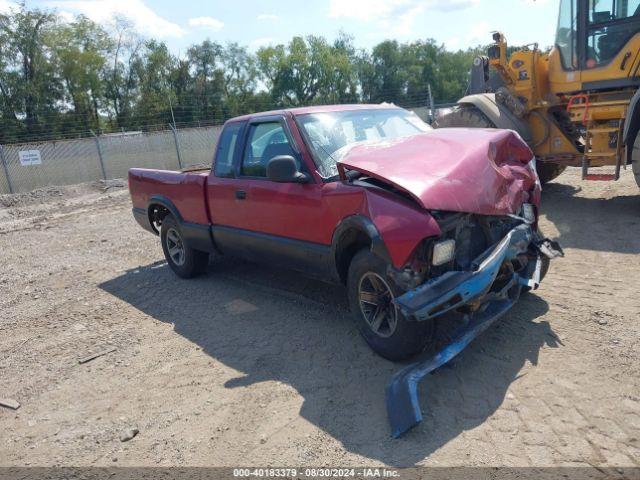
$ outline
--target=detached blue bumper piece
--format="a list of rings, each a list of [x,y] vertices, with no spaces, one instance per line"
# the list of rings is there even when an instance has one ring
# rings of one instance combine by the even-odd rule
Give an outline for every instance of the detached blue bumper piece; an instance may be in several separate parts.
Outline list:
[[[540,245],[548,245],[549,241],[542,241],[527,223],[514,228],[496,245],[481,255],[474,261],[471,270],[449,272],[422,285],[395,299],[396,305],[406,317],[412,316],[418,321],[431,319],[464,305],[473,306],[472,313],[465,315],[465,322],[452,336],[449,344],[432,357],[407,366],[393,376],[386,390],[387,411],[393,436],[398,437],[422,421],[417,389],[419,381],[428,374],[449,361],[458,354],[475,338],[512,307],[518,299],[523,286],[536,288],[540,280],[541,260]],[[520,255],[532,253],[536,255],[525,267],[516,272],[511,261]],[[563,255],[559,249],[553,253]]]

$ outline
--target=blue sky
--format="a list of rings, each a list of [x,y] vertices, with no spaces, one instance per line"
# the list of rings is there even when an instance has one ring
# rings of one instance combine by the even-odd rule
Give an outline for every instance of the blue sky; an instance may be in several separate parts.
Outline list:
[[[341,30],[353,35],[357,46],[368,48],[387,38],[405,41],[434,38],[451,50],[489,43],[491,30],[499,29],[505,33],[509,42],[515,45],[537,42],[542,46],[552,45],[559,0],[300,0],[244,1],[140,0],[26,0],[27,6],[53,8],[64,18],[80,12],[105,25],[114,14],[124,15],[130,19],[140,34],[164,40],[175,53],[183,53],[189,45],[209,38],[222,43],[233,41],[249,46],[253,50],[263,45],[286,42],[294,35],[320,34],[332,40]],[[13,0],[0,0],[0,10],[5,9]]]

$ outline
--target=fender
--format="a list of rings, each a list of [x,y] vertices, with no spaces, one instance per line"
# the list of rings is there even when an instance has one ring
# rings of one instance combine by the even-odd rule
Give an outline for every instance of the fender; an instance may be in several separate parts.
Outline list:
[[[165,208],[182,224],[183,220],[176,206],[166,197],[159,195],[155,195],[151,197],[147,203],[146,208],[134,207],[132,210],[134,218],[142,228],[158,236],[159,232],[152,221],[150,207],[156,204],[163,206]]]
[[[468,104],[472,105],[478,109],[494,124],[496,128],[503,129],[508,129],[516,131],[526,143],[530,144],[533,138],[530,130],[528,126],[514,115],[503,105],[496,102],[495,98],[495,94],[487,93],[480,93],[482,94],[469,95],[462,98],[458,101],[458,104]]]
[[[623,130],[623,143],[626,147],[626,163],[630,165],[632,162],[632,152],[636,137],[640,128],[640,89],[638,89],[632,98],[628,107]]]
[[[150,214],[150,206],[155,204],[159,204],[168,210],[180,224],[184,223],[183,218],[174,203],[168,198],[164,196],[160,195],[154,195],[149,198],[147,205],[147,215],[149,215],[149,222],[153,227],[157,234],[158,233],[155,227],[151,221]]]
[[[184,241],[193,248],[202,251],[212,253],[219,253],[215,245],[210,227],[210,225],[206,225],[184,221],[184,220],[178,209],[172,201],[166,197],[161,195],[155,195],[150,197],[147,206],[147,211],[146,213],[148,222],[154,233],[159,234],[150,217],[150,205],[160,205],[167,209],[179,224],[184,236]],[[136,215],[139,223],[141,222]]]
[[[361,214],[356,214],[344,218],[338,225],[334,231],[331,246],[331,257],[334,270],[333,274],[336,280],[343,282],[346,280],[346,273],[341,266],[341,259],[339,258],[345,235],[351,232],[355,231],[364,235],[369,239],[371,252],[390,264],[392,263],[390,255],[378,230],[372,220]]]

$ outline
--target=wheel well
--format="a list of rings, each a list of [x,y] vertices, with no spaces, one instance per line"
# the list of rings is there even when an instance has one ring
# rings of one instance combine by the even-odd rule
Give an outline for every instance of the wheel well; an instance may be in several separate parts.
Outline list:
[[[364,232],[358,229],[352,228],[343,233],[340,238],[336,252],[336,265],[339,276],[342,283],[346,283],[349,268],[351,261],[358,251],[365,248],[370,249],[372,242],[371,238]]]
[[[150,223],[155,232],[159,233],[162,222],[165,217],[171,213],[166,207],[160,204],[150,204],[148,210],[148,214]]]

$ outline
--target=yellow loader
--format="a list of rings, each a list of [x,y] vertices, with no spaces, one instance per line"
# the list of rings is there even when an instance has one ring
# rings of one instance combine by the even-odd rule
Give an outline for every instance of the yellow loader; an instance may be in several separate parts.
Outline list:
[[[549,53],[541,52],[536,44],[521,48],[508,55],[506,38],[499,31],[493,34],[493,43],[485,56],[474,58],[468,94],[460,100],[451,112],[436,121],[436,127],[506,128],[516,130],[535,152],[540,179],[544,183],[556,177],[568,166],[581,166],[584,180],[618,180],[621,168],[631,165],[637,182],[640,187],[640,76],[640,0],[561,0],[555,43]],[[614,174],[592,174],[589,167],[615,166]]]

